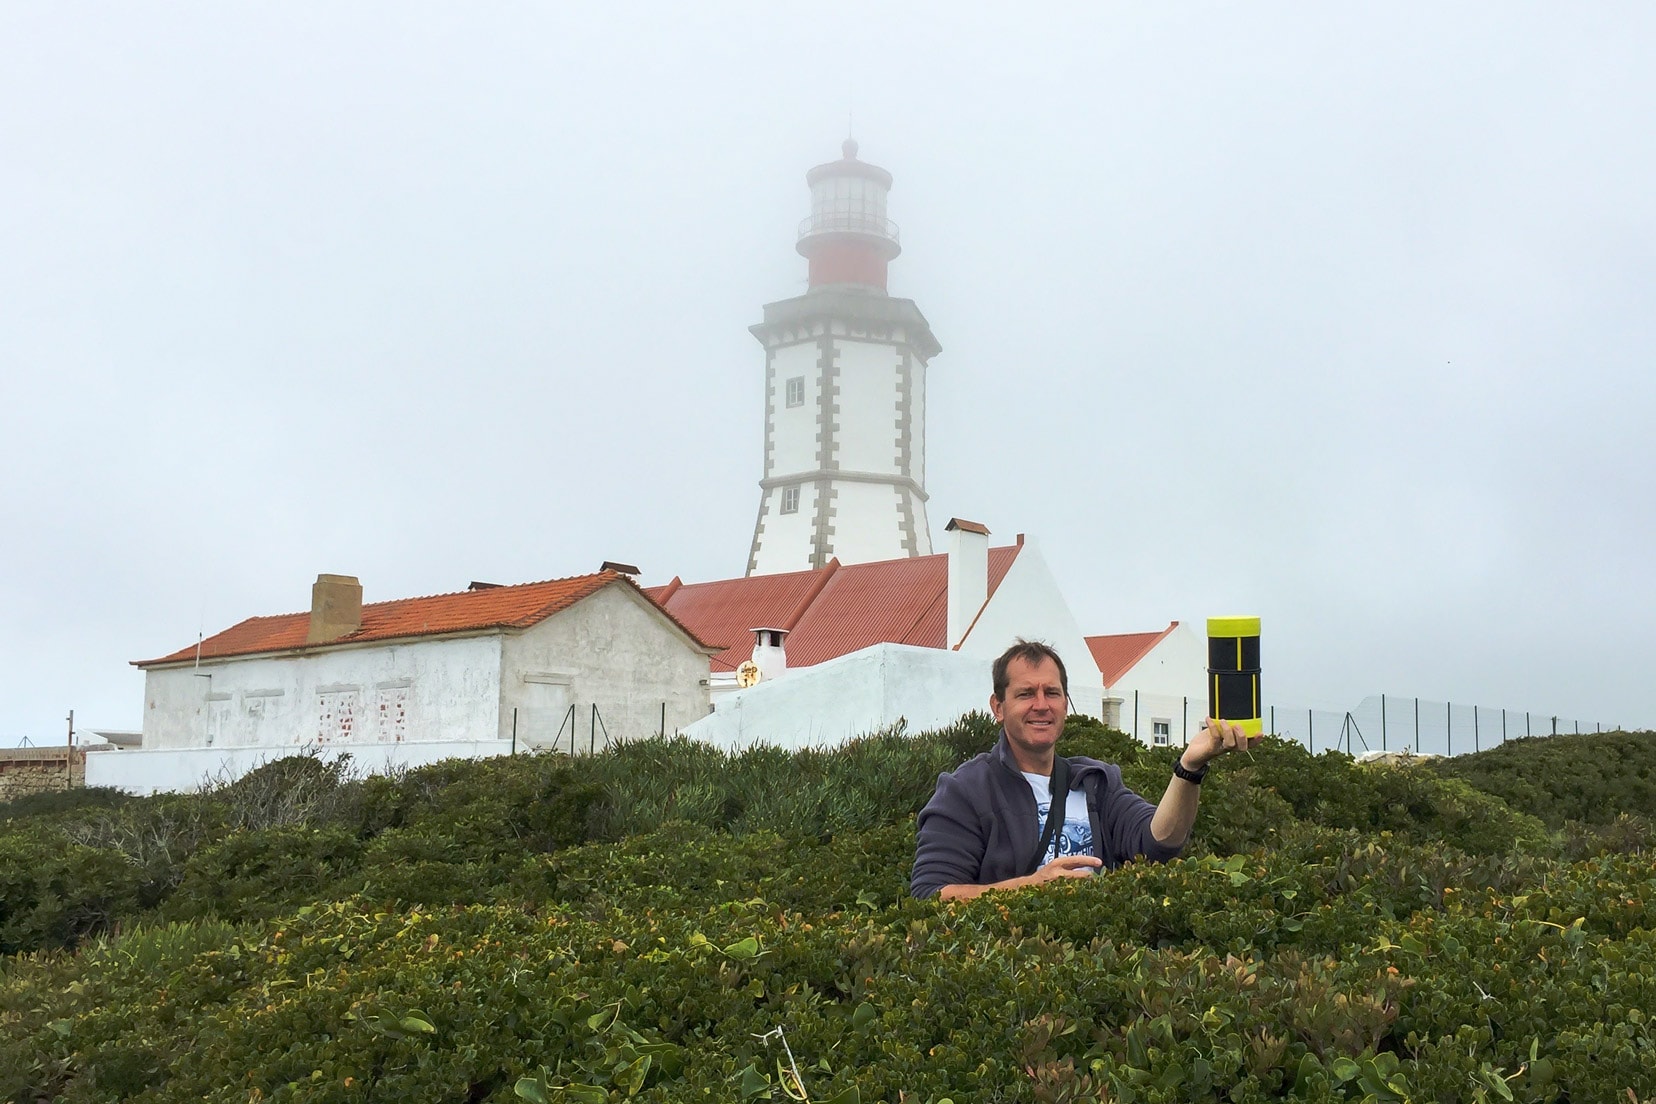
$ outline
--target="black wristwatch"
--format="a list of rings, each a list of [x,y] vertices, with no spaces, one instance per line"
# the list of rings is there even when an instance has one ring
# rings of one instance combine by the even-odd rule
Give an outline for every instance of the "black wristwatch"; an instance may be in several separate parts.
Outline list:
[[[1176,759],[1173,768],[1174,776],[1195,785],[1199,785],[1203,782],[1209,766],[1205,764],[1200,770],[1193,771],[1183,766],[1182,761]]]

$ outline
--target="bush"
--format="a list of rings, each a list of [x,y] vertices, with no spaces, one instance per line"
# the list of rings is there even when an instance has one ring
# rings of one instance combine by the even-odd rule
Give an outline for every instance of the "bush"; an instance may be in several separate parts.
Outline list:
[[[77,787],[70,789],[28,794],[0,803],[0,821],[27,818],[39,818],[91,808],[113,808],[132,800],[131,795],[112,787]]]
[[[956,905],[907,898],[915,816],[937,773],[986,748],[995,730],[971,717],[941,735],[881,734],[838,751],[726,753],[656,738],[587,759],[546,756],[441,764],[394,779],[327,778],[303,763],[270,770],[259,817],[287,823],[237,829],[226,792],[56,813],[0,824],[0,936],[11,955],[0,972],[0,1100],[528,1100],[765,1101],[796,1091],[776,1030],[781,1028],[812,1099],[824,1101],[1185,1101],[1618,1100],[1649,1091],[1649,1056],[1656,1051],[1656,890],[1643,815],[1550,835],[1488,794],[1429,770],[1385,770],[1275,744],[1215,764],[1188,858]],[[1176,749],[1149,749],[1078,722],[1063,750],[1120,762],[1130,783],[1154,800],[1166,784]],[[279,815],[287,785],[315,795],[304,816]]]
[[[119,918],[136,912],[140,896],[140,873],[119,854],[69,842],[47,826],[26,826],[0,834],[0,955],[47,948],[71,948],[87,936],[109,930]]]
[[[1525,738],[1508,741],[1479,753],[1429,761],[1429,769],[1440,776],[1460,779],[1480,790],[1500,798],[1506,805],[1556,828],[1570,820],[1602,826],[1623,812],[1648,814],[1656,808],[1656,733],[1613,732],[1575,736]]]

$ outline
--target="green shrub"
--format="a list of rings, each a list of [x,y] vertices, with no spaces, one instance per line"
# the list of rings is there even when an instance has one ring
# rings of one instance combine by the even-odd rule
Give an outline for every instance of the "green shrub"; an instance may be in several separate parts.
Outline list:
[[[131,795],[112,787],[93,786],[50,791],[25,795],[0,803],[0,821],[28,818],[39,818],[91,808],[113,808],[132,800]]]
[[[25,826],[0,833],[0,955],[47,948],[70,948],[89,935],[109,930],[118,919],[137,911],[141,888],[139,872],[119,854],[73,843],[45,825]]]
[[[971,717],[942,735],[880,734],[839,751],[726,753],[681,741],[651,739],[587,759],[547,756],[443,764],[390,779],[325,778],[312,763],[269,770],[256,830],[223,791],[0,823],[0,927],[13,953],[0,971],[0,1100],[135,1101],[576,1100],[778,1100],[790,1089],[780,1028],[813,1101],[1186,1101],[1619,1100],[1649,1092],[1656,988],[1656,884],[1642,815],[1552,836],[1490,795],[1428,770],[1384,770],[1274,744],[1217,763],[1207,782],[1189,857],[955,906],[906,896],[915,817],[937,774],[989,746],[995,729]],[[1148,749],[1077,723],[1063,750],[1121,762],[1128,783],[1155,800],[1178,749]],[[303,817],[282,814],[286,784],[314,795]]]
[[[1656,813],[1656,732],[1611,733],[1525,738],[1508,741],[1479,753],[1429,761],[1429,770],[1445,777],[1458,778],[1555,828],[1570,820],[1593,824],[1606,824],[1621,813]]]
[[[290,826],[259,831],[238,831],[199,851],[186,862],[182,879],[161,910],[165,918],[179,920],[214,918],[234,922],[269,917],[317,900],[335,897],[339,881],[360,867],[363,845],[355,835],[339,827],[314,828]]]

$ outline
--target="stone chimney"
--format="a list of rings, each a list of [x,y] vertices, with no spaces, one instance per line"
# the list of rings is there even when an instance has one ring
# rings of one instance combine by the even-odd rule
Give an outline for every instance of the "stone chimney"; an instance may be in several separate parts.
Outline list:
[[[983,607],[988,595],[988,545],[989,531],[983,524],[952,517],[945,528],[951,537],[948,549],[946,647],[952,649],[958,647]]]
[[[313,585],[310,621],[306,644],[323,643],[339,639],[360,629],[362,621],[362,587],[356,577],[320,573]]]
[[[789,630],[777,628],[762,627],[749,630],[754,633],[752,660],[759,669],[761,680],[766,681],[780,677],[788,671],[785,647],[785,638]]]

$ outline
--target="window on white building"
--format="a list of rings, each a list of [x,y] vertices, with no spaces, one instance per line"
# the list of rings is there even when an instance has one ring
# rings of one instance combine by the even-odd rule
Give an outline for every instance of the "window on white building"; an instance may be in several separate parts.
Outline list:
[[[781,512],[785,514],[797,513],[799,506],[800,488],[796,485],[784,487],[782,497]]]
[[[1166,719],[1153,719],[1152,724],[1153,742],[1154,746],[1166,746],[1170,744],[1171,722]]]
[[[350,742],[356,729],[360,698],[360,691],[352,689],[319,690],[318,704],[317,743],[332,744]]]
[[[801,376],[789,378],[786,382],[785,389],[785,401],[787,407],[798,407],[804,405],[804,378]]]

